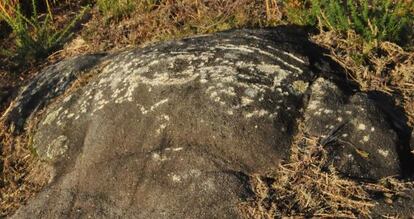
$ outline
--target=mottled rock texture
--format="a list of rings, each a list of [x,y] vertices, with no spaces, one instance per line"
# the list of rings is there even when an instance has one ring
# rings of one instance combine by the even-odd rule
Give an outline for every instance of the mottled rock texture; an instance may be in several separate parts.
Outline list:
[[[103,55],[88,55],[63,61],[55,65],[50,66],[44,69],[40,75],[32,80],[29,85],[24,87],[4,114],[2,118],[2,121],[14,128],[17,132],[21,132],[27,118],[31,116],[35,112],[41,109],[46,105],[54,98],[64,93],[73,81],[78,78],[103,58]]]
[[[47,106],[39,121],[31,145],[41,159],[50,164],[54,170],[48,186],[16,214],[15,218],[51,218],[105,217],[148,218],[241,218],[237,205],[252,195],[248,182],[250,173],[264,174],[275,169],[282,159],[288,159],[292,140],[298,129],[298,124],[304,117],[305,129],[312,134],[330,136],[339,126],[338,139],[347,143],[333,149],[332,160],[344,174],[365,179],[375,179],[400,173],[399,160],[396,152],[397,136],[381,111],[362,93],[357,93],[340,78],[342,71],[323,56],[320,49],[309,42],[304,32],[285,28],[265,30],[239,30],[163,43],[142,49],[132,50],[110,55],[83,56],[49,67],[21,92],[3,119],[18,127],[43,107]],[[65,92],[75,78],[88,74],[83,86]]]
[[[305,112],[305,121],[307,133],[317,136],[331,138],[334,144],[329,145],[329,150],[335,165],[339,171],[353,178],[378,179],[400,173],[399,159],[397,151],[398,143],[398,137],[396,133],[388,123],[384,114],[378,109],[373,101],[368,98],[367,94],[359,92],[350,95],[346,95],[333,83],[319,77],[312,85],[311,90],[311,96]]]

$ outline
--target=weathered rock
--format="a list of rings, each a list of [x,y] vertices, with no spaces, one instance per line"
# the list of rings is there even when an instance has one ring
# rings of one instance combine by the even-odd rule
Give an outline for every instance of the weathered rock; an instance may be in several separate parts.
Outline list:
[[[21,209],[15,217],[42,216],[50,217],[73,216],[114,217],[120,216],[146,218],[189,218],[234,217],[238,215],[237,206],[250,192],[245,174],[266,172],[277,167],[280,160],[288,157],[291,141],[302,104],[303,94],[315,74],[310,70],[309,58],[289,52],[293,49],[305,53],[309,44],[295,45],[287,44],[285,33],[276,31],[236,31],[160,44],[153,47],[120,53],[111,58],[101,72],[84,87],[51,105],[40,122],[33,140],[33,146],[40,158],[49,161],[56,169],[51,185],[26,207]],[[290,40],[305,41],[306,36],[290,35]]]
[[[79,77],[89,69],[98,63],[102,59],[103,55],[86,55],[86,56],[70,59],[45,68],[40,76],[35,78],[26,86],[20,91],[17,97],[2,117],[1,121],[14,128],[19,133],[23,127],[26,120],[28,118],[35,112],[39,110],[49,103],[52,99],[60,95],[71,85],[73,81]]]
[[[41,159],[49,163],[55,170],[50,184],[26,206],[22,207],[16,214],[16,218],[50,217],[55,218],[70,217],[201,218],[240,218],[237,204],[251,195],[248,179],[249,174],[263,174],[276,168],[282,159],[288,159],[292,140],[304,110],[308,131],[317,135],[324,135],[339,117],[350,122],[343,130],[351,136],[342,140],[355,144],[368,155],[369,159],[359,159],[355,153],[345,148],[336,153],[340,158],[352,154],[354,160],[338,159],[339,167],[350,175],[361,174],[361,177],[379,177],[398,173],[398,160],[394,149],[396,136],[381,114],[362,93],[350,96],[334,85],[335,76],[318,48],[306,40],[306,35],[283,28],[268,30],[238,30],[165,43],[142,49],[127,51],[107,57],[86,56],[95,61],[90,66],[96,73],[85,86],[64,95],[48,106],[38,125],[31,145]],[[33,83],[20,96],[9,111],[27,118],[53,97],[62,94],[70,80],[51,68],[47,76],[41,76]],[[313,116],[322,108],[329,110],[328,106],[344,106],[343,112],[332,112],[330,117]],[[333,87],[328,95],[319,85]],[[38,103],[27,112],[22,111],[32,102]],[[379,146],[373,145],[376,138],[383,140]],[[311,96],[308,106],[303,105],[310,92]],[[314,80],[324,74],[332,78]],[[39,93],[48,93],[39,100]],[[45,92],[30,92],[42,88]],[[368,166],[374,169],[362,173]],[[58,88],[51,92],[46,88]],[[389,165],[383,165],[384,159]]]
[[[367,96],[365,93],[358,93],[347,95],[331,82],[321,78],[315,81],[311,87],[311,96],[305,112],[305,124],[307,132],[313,135],[325,137],[333,140],[336,144],[330,144],[329,150],[335,166],[344,174],[354,178],[377,179],[393,175],[398,175],[400,172],[400,164],[397,151],[398,141],[397,134],[387,122],[385,116]]]

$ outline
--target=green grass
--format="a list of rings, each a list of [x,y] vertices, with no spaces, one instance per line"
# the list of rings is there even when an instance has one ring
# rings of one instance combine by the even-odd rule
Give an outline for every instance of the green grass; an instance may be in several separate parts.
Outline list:
[[[398,0],[376,0],[372,1],[366,0],[342,0],[338,1],[324,0],[305,0],[301,3],[293,4],[294,0],[285,0],[287,15],[289,21],[297,24],[319,26],[326,29],[333,30],[343,33],[352,30],[363,37],[364,42],[374,48],[380,41],[389,41],[402,45],[406,44],[414,23],[414,1]]]
[[[107,19],[113,19],[118,20],[126,16],[127,16],[134,11],[137,5],[137,4],[141,4],[143,3],[150,4],[155,2],[152,0],[136,1],[138,0],[97,0],[97,5],[100,11],[106,18]]]
[[[81,12],[67,24],[63,27],[58,27],[54,19],[54,18],[49,0],[45,0],[47,7],[47,13],[43,14],[38,13],[36,0],[31,0],[32,14],[30,17],[23,14],[20,3],[13,4],[12,0],[5,0],[0,3],[0,20],[3,20],[11,27],[14,41],[14,48],[1,48],[1,55],[5,55],[10,57],[19,64],[40,60],[46,57],[61,46],[71,37],[71,30],[84,13],[85,9]]]

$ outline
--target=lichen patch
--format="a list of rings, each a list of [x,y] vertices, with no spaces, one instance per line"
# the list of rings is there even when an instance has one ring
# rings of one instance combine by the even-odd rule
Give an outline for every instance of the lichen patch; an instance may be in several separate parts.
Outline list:
[[[388,158],[389,152],[388,150],[378,149],[378,153],[384,157],[386,158],[387,156]]]
[[[160,106],[168,102],[169,99],[167,98],[165,99],[164,99],[156,103],[152,106],[150,108],[151,111],[153,111]]]
[[[62,111],[62,107],[60,107],[60,108],[52,112],[48,113],[42,124],[45,125],[51,125],[53,121],[55,121],[58,117],[60,114],[61,109]]]
[[[301,81],[303,80],[297,80],[299,81],[294,81],[292,85],[292,87],[295,93],[300,94],[301,94],[305,93],[309,85],[309,83],[307,82]]]
[[[67,146],[68,139],[66,136],[62,135],[52,141],[47,147],[46,153],[46,157],[51,160],[55,160],[64,154],[68,149],[68,144]]]
[[[360,131],[366,130],[366,125],[362,123],[359,123],[357,127],[358,130],[362,130]]]
[[[259,109],[261,110],[256,110],[252,112],[246,113],[245,116],[246,118],[257,117],[262,117],[269,114],[269,112],[263,109]]]

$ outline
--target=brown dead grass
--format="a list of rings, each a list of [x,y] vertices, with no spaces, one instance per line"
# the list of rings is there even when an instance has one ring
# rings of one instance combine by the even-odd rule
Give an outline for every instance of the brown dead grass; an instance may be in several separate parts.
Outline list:
[[[268,176],[253,175],[251,178],[251,184],[256,197],[252,200],[241,204],[240,208],[247,218],[268,218],[295,217],[351,218],[370,217],[376,202],[372,199],[371,194],[376,194],[381,193],[385,197],[390,198],[400,194],[405,190],[408,184],[402,182],[393,178],[386,178],[377,183],[368,183],[358,182],[342,177],[329,162],[327,152],[320,143],[322,139],[317,137],[310,137],[300,132],[295,138],[292,148],[291,160],[287,163],[281,164],[276,172]]]
[[[255,176],[252,185],[257,197],[245,210],[249,218],[273,218],[283,216],[305,216],[328,217],[338,217],[353,218],[359,215],[364,216],[368,216],[373,205],[366,191],[359,185],[352,181],[340,178],[332,166],[326,171],[321,171],[327,166],[327,156],[326,152],[320,144],[318,138],[301,136],[296,143],[296,147],[293,151],[292,160],[288,163],[280,165],[277,174],[271,178],[275,181],[268,185],[259,176]]]
[[[330,56],[337,62],[347,69],[349,78],[355,81],[360,85],[361,89],[366,91],[371,90],[375,90],[384,92],[394,96],[398,104],[405,108],[409,118],[409,124],[414,125],[414,51],[407,51],[396,44],[389,42],[381,42],[373,48],[365,45],[361,37],[351,31],[345,36],[333,31],[327,32],[321,31],[321,33],[312,37],[313,41],[331,51]]]
[[[21,205],[26,203],[31,197],[42,189],[44,185],[46,185],[50,177],[49,176],[48,166],[38,160],[34,153],[31,152],[28,146],[31,140],[31,130],[33,129],[33,125],[29,125],[28,129],[25,133],[15,137],[3,124],[0,130],[0,146],[2,149],[1,159],[2,171],[0,177],[0,217],[10,215],[16,211]]]
[[[179,38],[191,35],[209,33],[234,28],[253,26],[269,26],[274,25],[280,22],[282,14],[275,0],[230,0],[222,1],[166,0],[161,0],[154,4],[149,6],[143,3],[142,5],[138,4],[135,11],[128,16],[119,21],[111,21],[103,22],[106,18],[95,10],[93,14],[92,20],[85,25],[85,31],[81,34],[83,39],[90,48],[95,51],[99,51],[123,48],[133,45],[143,45],[152,42]]]
[[[2,125],[2,121],[0,121],[0,126],[4,128],[0,130],[0,147],[3,153],[0,157],[0,166],[4,170],[0,175],[0,218],[3,216],[11,215],[22,205],[26,203],[28,199],[41,190],[48,182],[51,177],[50,174],[53,173],[51,166],[46,163],[39,160],[33,148],[31,148],[33,132],[38,121],[47,109],[43,109],[36,113],[27,126],[25,131],[19,135],[12,134],[14,130],[7,129],[7,125]],[[55,102],[58,102],[70,94],[85,86],[93,76],[99,74],[109,62],[103,62],[97,67],[77,78],[67,90],[65,93],[55,99]]]

